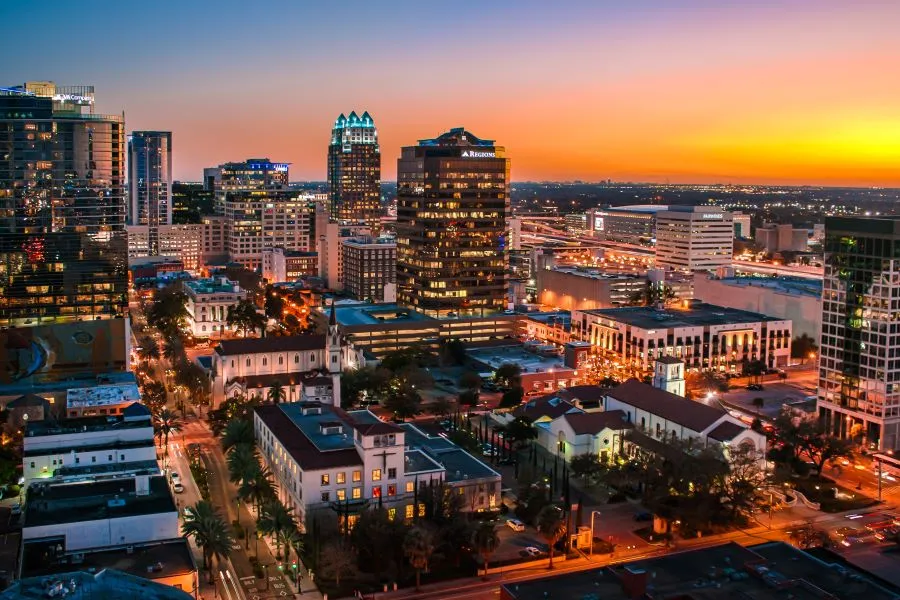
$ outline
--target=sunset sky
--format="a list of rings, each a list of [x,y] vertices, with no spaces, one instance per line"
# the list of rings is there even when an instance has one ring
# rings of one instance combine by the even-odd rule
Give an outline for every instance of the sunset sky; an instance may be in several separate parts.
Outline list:
[[[62,84],[94,84],[100,112],[125,112],[127,128],[172,130],[176,179],[200,180],[202,167],[259,155],[292,163],[292,180],[324,179],[330,129],[338,113],[369,110],[380,132],[383,180],[394,179],[399,148],[460,125],[507,148],[514,180],[595,180],[900,186],[900,2],[893,0],[742,2],[657,0],[573,1],[524,0],[316,2],[301,0],[250,2],[184,0],[0,2],[0,86],[45,79]]]

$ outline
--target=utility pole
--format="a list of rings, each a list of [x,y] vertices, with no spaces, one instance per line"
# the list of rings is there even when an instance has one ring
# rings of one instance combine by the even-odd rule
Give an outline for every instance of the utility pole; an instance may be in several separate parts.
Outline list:
[[[882,483],[883,479],[882,468],[882,460],[876,456],[876,458],[878,465],[878,501],[881,502],[882,500]]]

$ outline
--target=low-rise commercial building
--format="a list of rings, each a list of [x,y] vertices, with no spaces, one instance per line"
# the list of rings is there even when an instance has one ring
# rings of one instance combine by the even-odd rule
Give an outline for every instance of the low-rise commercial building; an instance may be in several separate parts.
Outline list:
[[[247,298],[247,292],[241,289],[237,283],[229,280],[225,277],[183,281],[183,288],[187,298],[185,306],[188,315],[187,322],[193,337],[203,339],[222,335],[233,330],[227,323],[228,310]]]
[[[36,576],[24,578],[14,583],[0,594],[0,600],[44,600],[55,597],[79,600],[114,598],[140,598],[144,600],[191,600],[195,597],[189,592],[197,586],[192,584],[187,587],[165,581],[161,582],[153,580],[147,581],[153,577],[140,576],[111,568],[96,569],[90,565],[86,567],[76,562],[68,571],[62,571],[50,576]],[[156,564],[146,567],[152,575]]]
[[[382,421],[369,411],[345,412],[333,406],[317,402],[302,402],[258,407],[253,415],[257,442],[265,464],[273,472],[281,501],[293,509],[304,526],[310,515],[319,510],[338,511],[341,521],[352,527],[360,512],[371,506],[385,506],[392,518],[412,519],[416,515],[424,516],[424,488],[436,485],[448,485],[467,497],[466,507],[476,511],[499,506],[500,475],[444,438],[433,438],[424,434],[412,425],[399,425]]]
[[[532,312],[520,314],[518,322],[520,337],[526,340],[539,340],[562,346],[571,341],[571,312],[563,310],[564,311]]]
[[[732,269],[720,269],[717,274],[697,274],[694,279],[694,297],[700,301],[711,304],[761,313],[792,321],[793,336],[805,334],[815,340],[819,340],[822,324],[822,280],[796,277],[735,276]]]
[[[276,283],[293,282],[305,276],[317,276],[319,271],[319,257],[317,252],[286,250],[282,248],[270,248],[262,251],[262,276],[268,283]]]
[[[792,252],[800,252],[808,250],[809,230],[794,228],[792,224],[778,224],[768,223],[756,229],[755,238],[756,243],[770,253],[791,251]]]
[[[708,369],[737,373],[745,361],[761,361],[769,368],[783,367],[789,364],[793,326],[791,321],[758,313],[693,301],[687,301],[681,305],[664,309],[646,306],[572,312],[573,334],[584,341],[589,341],[597,352],[633,373],[649,374],[655,359],[664,356],[673,356],[684,361],[687,369]]]
[[[578,383],[576,370],[565,365],[560,349],[553,345],[536,341],[523,344],[496,345],[467,349],[467,355],[483,373],[492,373],[504,364],[510,363],[518,365],[521,369],[521,385],[526,394],[548,393]]]
[[[27,421],[23,438],[23,475],[26,486],[36,481],[49,479],[60,480],[86,475],[101,473],[105,476],[145,470],[156,466],[156,451],[153,425],[149,410],[141,403],[132,403],[118,416],[92,416],[57,420]]]
[[[136,382],[117,384],[108,384],[89,387],[74,388],[67,390],[66,407],[66,418],[73,418],[91,416],[116,416],[123,415],[126,408],[141,400],[140,390]]]
[[[598,209],[594,209],[588,212],[589,227],[595,234],[602,233],[606,240],[638,244],[650,244],[655,238],[657,213],[668,210],[668,205],[630,205]]]

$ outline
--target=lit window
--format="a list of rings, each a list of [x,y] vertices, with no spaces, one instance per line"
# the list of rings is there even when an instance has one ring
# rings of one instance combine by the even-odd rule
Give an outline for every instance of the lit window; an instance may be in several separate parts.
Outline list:
[[[372,491],[372,497],[375,498],[380,498],[382,494],[382,490],[381,486],[373,486]]]
[[[345,501],[346,499],[346,492],[344,489],[340,489],[336,491],[336,497],[338,501]]]
[[[373,469],[372,474],[372,481],[380,481],[382,478],[382,473],[381,469]]]
[[[355,499],[360,499],[361,497],[362,488],[360,487],[354,487],[352,490],[352,498]]]
[[[405,518],[408,519],[412,519],[414,515],[414,506],[412,504],[405,506]]]
[[[338,472],[336,476],[336,483],[339,484],[345,484],[346,480],[344,472]]]
[[[361,480],[361,470],[357,470],[353,472],[352,479],[353,482],[360,482]]]
[[[414,492],[414,486],[415,486],[414,482],[410,481],[409,480],[406,484],[406,493],[410,493]]]
[[[389,497],[392,496],[396,496],[396,491],[397,489],[395,484],[389,484],[387,490],[387,494]]]
[[[388,511],[388,516],[390,521],[394,520],[396,516],[396,509],[391,507]]]
[[[330,484],[330,479],[329,474],[323,474],[321,477],[321,485],[325,486]]]
[[[423,503],[419,503],[418,506],[418,516],[420,517],[424,517],[425,515],[425,504]]]

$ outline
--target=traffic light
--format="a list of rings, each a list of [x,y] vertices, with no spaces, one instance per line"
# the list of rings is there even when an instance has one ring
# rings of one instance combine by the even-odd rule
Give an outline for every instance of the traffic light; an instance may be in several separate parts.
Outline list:
[[[298,566],[296,561],[293,561],[292,564],[292,568],[293,570],[297,570]]]
[[[283,571],[283,564],[279,563],[278,565],[278,569],[279,571]]]

